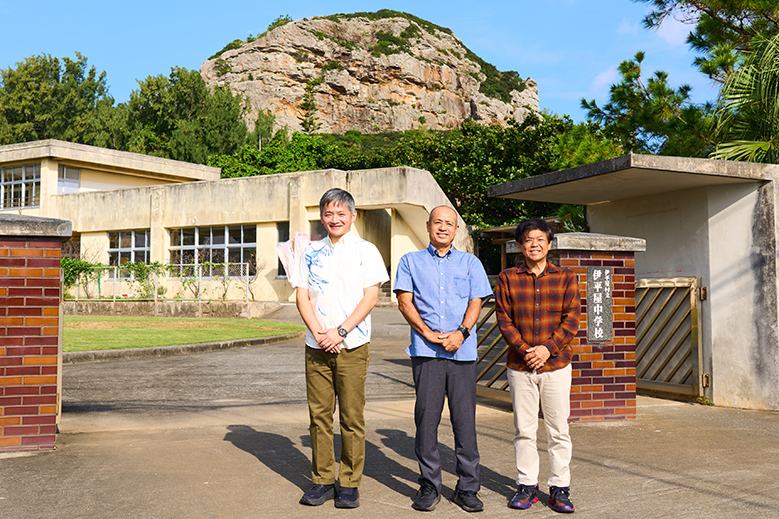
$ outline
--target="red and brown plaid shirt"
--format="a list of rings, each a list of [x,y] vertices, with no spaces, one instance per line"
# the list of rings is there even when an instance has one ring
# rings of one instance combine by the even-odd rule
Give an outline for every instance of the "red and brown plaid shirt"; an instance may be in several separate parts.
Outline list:
[[[569,269],[561,268],[547,262],[545,270],[538,276],[530,272],[525,263],[519,267],[507,269],[500,273],[495,290],[498,324],[502,335],[509,345],[507,366],[514,370],[533,371],[523,362],[526,349],[543,344],[552,354],[544,365],[535,371],[540,373],[564,368],[571,362],[572,352],[570,344],[578,329],[580,314],[580,294],[576,274]]]

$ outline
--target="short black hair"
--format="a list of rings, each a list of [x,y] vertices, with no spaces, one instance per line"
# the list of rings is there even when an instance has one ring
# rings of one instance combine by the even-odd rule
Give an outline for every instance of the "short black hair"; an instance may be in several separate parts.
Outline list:
[[[320,214],[321,215],[326,205],[330,203],[333,203],[338,206],[346,206],[349,210],[351,214],[355,214],[356,210],[354,199],[350,193],[342,189],[336,188],[332,188],[323,194],[319,202]]]
[[[515,233],[515,239],[517,243],[521,243],[526,237],[530,231],[539,230],[545,233],[549,242],[551,243],[554,237],[554,230],[548,222],[539,218],[530,218],[519,223],[516,228]]]

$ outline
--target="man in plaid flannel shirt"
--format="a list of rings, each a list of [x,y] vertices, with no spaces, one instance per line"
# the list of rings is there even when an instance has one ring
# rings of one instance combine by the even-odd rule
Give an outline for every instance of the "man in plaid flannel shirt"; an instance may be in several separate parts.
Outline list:
[[[572,445],[568,427],[570,408],[571,366],[572,350],[570,344],[577,332],[580,314],[580,295],[576,273],[547,262],[554,231],[546,221],[534,218],[520,223],[516,230],[516,240],[525,260],[521,266],[504,270],[499,276],[495,290],[499,328],[509,347],[507,370],[514,412],[515,432],[514,443],[517,471],[517,491],[509,503],[510,508],[528,509],[538,498],[539,457],[536,446],[539,399],[549,440],[548,449],[551,471],[548,481],[550,492],[549,502],[553,510],[568,513],[575,512],[570,497],[570,462],[572,454]]]

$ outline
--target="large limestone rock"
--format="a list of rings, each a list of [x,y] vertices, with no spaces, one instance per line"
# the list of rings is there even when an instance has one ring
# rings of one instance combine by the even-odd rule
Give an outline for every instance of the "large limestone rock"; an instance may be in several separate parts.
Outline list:
[[[208,85],[228,86],[233,92],[244,95],[253,109],[246,119],[251,129],[260,110],[270,111],[275,117],[275,128],[287,127],[293,131],[300,131],[301,105],[307,86],[313,95],[321,132],[334,133],[356,130],[367,133],[424,128],[438,130],[457,128],[466,117],[488,124],[506,125],[511,118],[521,122],[528,113],[539,111],[537,87],[532,78],[516,82],[518,88],[503,95],[503,100],[480,93],[480,88],[487,78],[478,59],[449,31],[412,17],[390,17],[374,19],[358,16],[338,15],[334,17],[307,19],[288,23],[203,63],[200,73]]]

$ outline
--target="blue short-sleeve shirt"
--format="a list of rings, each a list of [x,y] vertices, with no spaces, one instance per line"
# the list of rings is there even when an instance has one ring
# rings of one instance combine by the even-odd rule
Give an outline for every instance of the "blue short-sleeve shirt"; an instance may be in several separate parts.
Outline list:
[[[413,302],[420,316],[430,329],[437,332],[446,333],[456,330],[462,323],[469,301],[479,298],[484,300],[493,294],[483,266],[475,255],[451,248],[443,257],[439,256],[435,248],[431,244],[425,250],[404,254],[399,263],[394,288],[395,293],[402,292],[412,292]],[[477,359],[477,339],[474,331],[456,352],[448,352],[441,345],[430,343],[411,327],[411,344],[406,351],[411,357],[426,357],[445,358],[461,361],[473,361]]]

